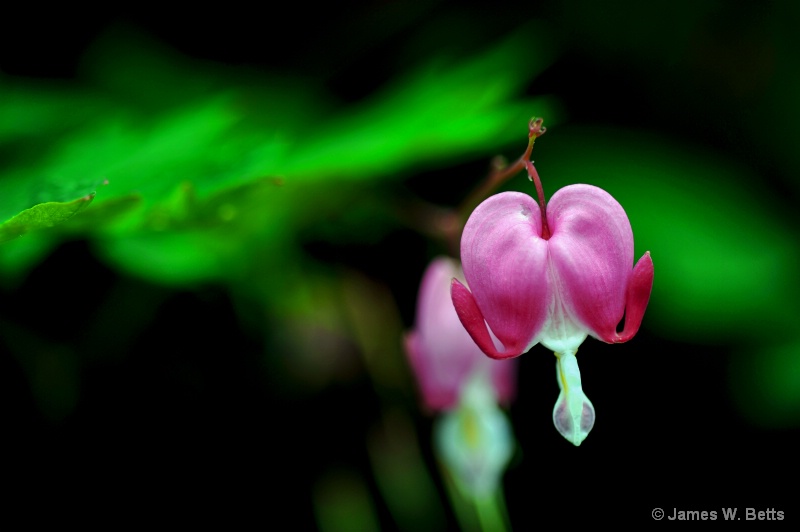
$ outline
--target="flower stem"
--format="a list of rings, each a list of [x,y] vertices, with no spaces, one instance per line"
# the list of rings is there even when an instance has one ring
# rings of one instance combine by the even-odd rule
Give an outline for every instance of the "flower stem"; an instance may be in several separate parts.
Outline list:
[[[497,493],[481,498],[475,498],[474,503],[481,528],[485,532],[494,532],[492,531],[504,532],[508,530],[507,523],[507,516],[502,488]]]
[[[542,125],[544,119],[533,117],[529,123],[528,144],[522,156],[509,166],[500,156],[493,158],[489,175],[454,209],[444,209],[420,202],[411,206],[411,215],[403,215],[407,210],[403,210],[400,216],[409,219],[408,224],[420,231],[443,240],[454,257],[459,255],[461,233],[468,218],[474,209],[497,188],[517,173],[524,169],[528,170],[529,179],[535,183],[539,197],[539,202],[543,220],[543,238],[549,238],[550,234],[544,213],[544,194],[538,175],[530,160],[535,140],[546,132],[546,128]]]
[[[545,203],[543,188],[538,173],[533,165],[529,160],[525,160],[525,164],[530,180],[533,181],[536,188],[541,213],[542,223],[542,238],[547,241],[551,235],[547,222],[546,209],[546,201]]]
[[[444,483],[450,503],[452,509],[459,524],[459,528],[466,532],[479,532],[480,525],[480,521],[475,514],[461,491],[454,480],[442,464],[441,470]]]
[[[543,119],[533,117],[529,123],[528,145],[523,155],[510,166],[505,165],[501,158],[495,158],[492,163],[492,169],[486,179],[463,201],[458,210],[460,223],[462,228],[470,214],[479,203],[494,190],[514,175],[526,168],[530,163],[530,158],[535,140],[547,131],[543,124]],[[541,191],[541,184],[536,173],[537,192]],[[543,193],[539,193],[540,205],[543,205]]]
[[[503,488],[500,485],[495,493],[480,497],[471,497],[458,487],[456,480],[444,471],[443,477],[448,496],[460,529],[466,532],[505,532],[510,529]]]

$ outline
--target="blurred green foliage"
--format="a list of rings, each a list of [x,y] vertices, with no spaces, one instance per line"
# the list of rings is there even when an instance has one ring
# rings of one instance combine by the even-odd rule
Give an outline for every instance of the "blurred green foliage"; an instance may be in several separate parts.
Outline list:
[[[527,46],[531,27],[524,27],[471,60],[455,63],[434,56],[412,73],[400,77],[368,100],[343,110],[300,81],[230,67],[196,64],[136,35],[118,34],[97,43],[87,57],[87,85],[63,87],[0,77],[0,144],[16,154],[0,168],[0,218],[5,239],[66,220],[84,196],[98,194],[90,210],[61,227],[61,233],[92,238],[98,253],[123,270],[166,284],[186,285],[209,280],[238,281],[264,256],[271,272],[289,272],[298,259],[296,231],[358,202],[361,191],[347,182],[396,178],[414,168],[445,164],[466,153],[496,149],[519,137],[517,126],[532,112],[554,116],[553,102],[518,97],[521,87],[550,61],[546,49],[538,53]],[[38,255],[19,248],[44,248],[41,240],[56,241],[55,233],[30,235],[4,245],[0,262],[8,276],[20,275]],[[381,207],[370,209],[370,217],[385,217],[390,198],[383,198]],[[286,286],[285,276],[270,276],[277,289]],[[524,60],[528,69],[513,68]]]

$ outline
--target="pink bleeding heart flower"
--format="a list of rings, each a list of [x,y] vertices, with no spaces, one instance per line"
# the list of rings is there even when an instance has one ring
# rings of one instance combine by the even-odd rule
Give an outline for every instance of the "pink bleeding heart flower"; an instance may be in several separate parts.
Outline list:
[[[485,354],[494,359],[515,358],[540,342],[557,355],[557,374],[561,393],[553,414],[555,426],[568,440],[578,446],[594,424],[594,408],[583,393],[575,353],[588,334],[606,343],[626,342],[638,332],[650,296],[653,279],[653,263],[648,252],[633,266],[633,234],[629,220],[621,205],[605,190],[586,184],[570,185],[556,192],[546,206],[538,174],[530,161],[525,161],[529,176],[536,186],[540,202],[520,192],[505,192],[490,197],[475,209],[466,223],[461,239],[461,259],[469,289],[456,279],[452,280],[451,293],[456,311],[466,330]],[[616,331],[624,315],[624,330]],[[498,350],[492,335],[503,345]]]
[[[440,256],[430,264],[424,273],[418,297],[415,327],[405,338],[406,353],[417,380],[424,404],[430,411],[447,411],[457,407],[468,382],[483,373],[494,391],[495,400],[504,403],[510,402],[515,392],[516,364],[511,361],[500,362],[488,359],[463,327],[457,315],[450,296],[450,282],[455,278],[464,278],[458,261]]]

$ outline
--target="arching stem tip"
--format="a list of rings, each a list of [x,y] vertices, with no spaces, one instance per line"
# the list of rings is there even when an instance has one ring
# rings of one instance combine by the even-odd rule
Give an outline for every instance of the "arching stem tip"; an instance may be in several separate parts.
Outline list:
[[[540,118],[533,117],[529,123],[529,138],[538,138],[546,132],[546,128],[543,125],[543,118],[539,117]]]

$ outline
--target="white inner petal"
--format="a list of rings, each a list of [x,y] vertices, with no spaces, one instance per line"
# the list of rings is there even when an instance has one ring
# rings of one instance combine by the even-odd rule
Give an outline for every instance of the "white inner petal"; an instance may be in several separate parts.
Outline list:
[[[588,332],[571,318],[564,305],[561,295],[562,290],[560,279],[554,273],[551,262],[548,272],[553,286],[553,295],[548,312],[548,318],[538,339],[545,347],[556,353],[575,352],[587,337]]]
[[[580,373],[574,352],[556,353],[557,361],[557,377],[560,389],[560,393],[553,412],[553,421],[558,431],[569,441],[578,447],[594,426],[595,414],[594,407],[582,389]]]

